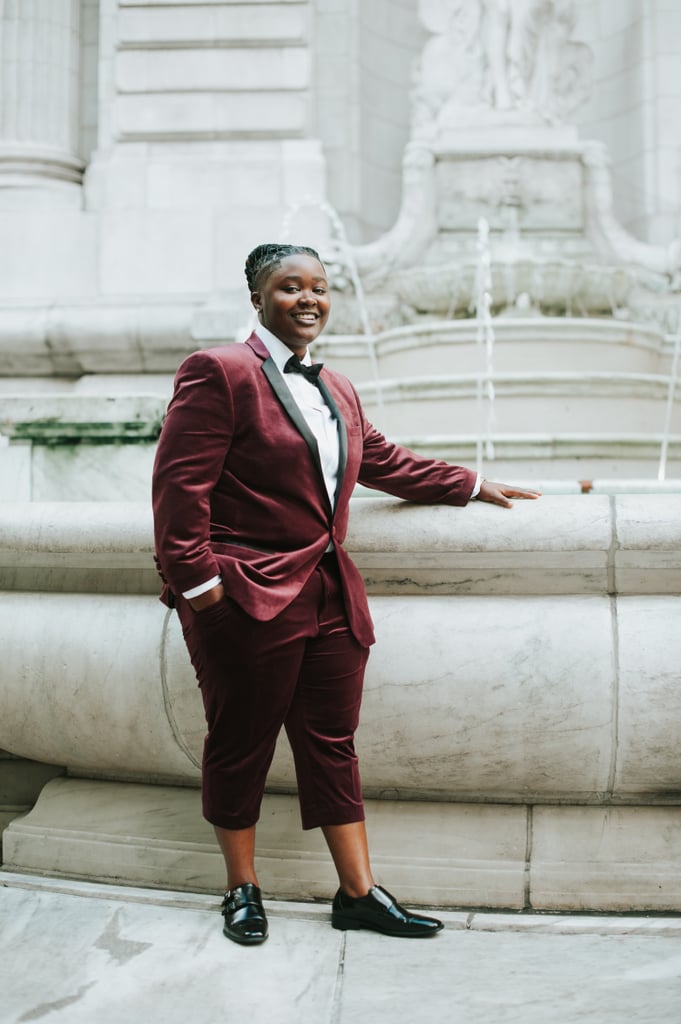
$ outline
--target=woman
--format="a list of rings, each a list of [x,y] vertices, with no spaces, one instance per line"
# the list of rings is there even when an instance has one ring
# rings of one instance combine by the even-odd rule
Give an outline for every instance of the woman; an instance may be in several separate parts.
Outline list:
[[[238,943],[255,944],[267,938],[267,924],[254,864],[255,830],[266,778],[281,725],[285,726],[294,755],[303,828],[321,827],[341,882],[333,904],[332,925],[338,929],[365,928],[403,936],[431,935],[443,926],[438,920],[406,911],[373,879],[367,845],[360,780],[353,741],[358,722],[365,665],[374,636],[363,581],[343,547],[351,493],[357,481],[410,500],[464,506],[472,496],[507,507],[511,496],[532,497],[536,494],[477,479],[475,472],[418,456],[389,442],[365,420],[355,389],[343,375],[311,363],[307,348],[323,330],[331,308],[325,271],[317,252],[306,247],[262,244],[249,255],[245,273],[260,325],[246,343],[193,353],[180,368],[159,443],[153,480],[156,550],[165,585],[162,600],[175,603],[203,697],[208,727],[203,756],[202,793],[204,817],[213,824],[227,867],[227,890],[223,904],[224,934]]]

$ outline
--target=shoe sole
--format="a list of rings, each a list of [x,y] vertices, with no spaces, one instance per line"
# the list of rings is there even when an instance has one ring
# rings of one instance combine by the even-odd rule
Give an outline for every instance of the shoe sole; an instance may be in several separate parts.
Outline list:
[[[261,944],[266,941],[269,935],[259,936],[238,936],[223,928],[223,934],[232,941],[241,945],[254,945]]]
[[[352,930],[369,930],[395,937],[418,938],[430,937],[441,931],[444,926],[434,929],[426,929],[417,931],[385,928],[377,924],[372,924],[334,917],[332,917],[331,925],[334,929],[343,931]]]

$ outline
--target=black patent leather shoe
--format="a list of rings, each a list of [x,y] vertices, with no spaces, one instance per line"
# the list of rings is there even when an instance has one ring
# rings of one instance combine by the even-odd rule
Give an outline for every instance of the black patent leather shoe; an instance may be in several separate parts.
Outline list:
[[[223,931],[226,936],[238,943],[246,945],[263,943],[268,936],[268,925],[262,902],[260,889],[252,883],[246,883],[225,893],[221,909],[224,919]]]
[[[351,898],[339,889],[333,901],[332,914],[332,927],[341,930],[369,929],[393,936],[412,937],[422,937],[435,934],[445,926],[437,919],[407,911],[398,904],[392,895],[380,886],[374,885],[365,897]]]

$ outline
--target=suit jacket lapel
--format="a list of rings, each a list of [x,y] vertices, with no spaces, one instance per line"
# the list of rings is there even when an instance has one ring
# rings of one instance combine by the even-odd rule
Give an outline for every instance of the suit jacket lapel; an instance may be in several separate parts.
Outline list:
[[[276,396],[294,425],[308,445],[319,473],[323,480],[323,471],[317,442],[304,417],[282,377],[272,357],[268,356],[262,364],[262,369]],[[345,421],[330,391],[320,375],[319,382],[319,389],[336,422],[339,438],[339,460],[334,500],[334,513],[337,506],[347,462],[348,445]],[[328,500],[325,486],[324,493]]]
[[[318,471],[323,479],[323,471],[317,442],[304,417],[287,386],[283,380],[274,361],[270,355],[262,364],[262,370],[281,404],[294,425],[303,437],[309,447]]]

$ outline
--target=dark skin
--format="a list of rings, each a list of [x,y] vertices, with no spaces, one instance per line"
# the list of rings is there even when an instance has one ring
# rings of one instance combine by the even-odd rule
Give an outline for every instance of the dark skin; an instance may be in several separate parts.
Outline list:
[[[287,257],[270,271],[261,274],[251,300],[260,321],[300,359],[306,355],[308,345],[315,341],[327,322],[330,310],[328,282],[323,266],[312,256],[301,254]],[[365,896],[374,884],[370,862],[365,823],[361,822],[324,826],[322,830],[334,862],[341,886],[347,895],[353,898]],[[256,830],[254,826],[243,830],[215,829],[227,868],[227,887],[232,888],[250,882],[258,885],[254,862]],[[513,505],[509,498],[537,498],[538,493],[484,480],[477,496],[479,500],[509,508]],[[190,600],[191,607],[198,611],[224,599],[224,588],[221,584]]]
[[[315,341],[327,323],[330,310],[330,299],[327,279],[323,266],[313,257],[305,255],[288,256],[266,276],[262,274],[258,284],[260,288],[252,293],[251,301],[258,314],[260,322],[266,327],[301,359],[305,356],[308,345]]]

